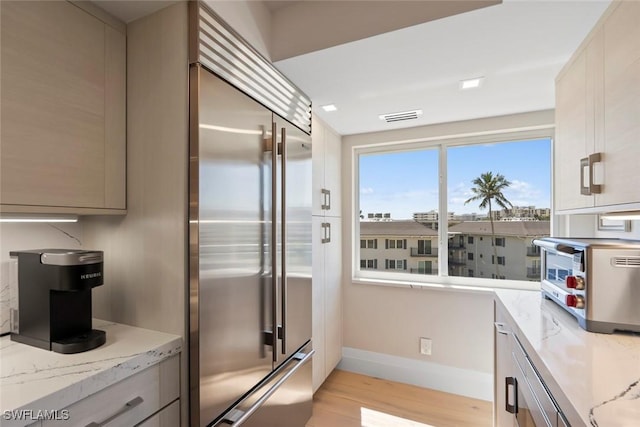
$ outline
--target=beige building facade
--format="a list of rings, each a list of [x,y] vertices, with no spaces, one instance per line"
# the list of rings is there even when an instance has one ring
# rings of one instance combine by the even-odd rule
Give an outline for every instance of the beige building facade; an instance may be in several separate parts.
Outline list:
[[[540,249],[532,244],[532,239],[549,235],[550,225],[549,221],[498,221],[494,222],[496,248],[494,253],[490,221],[467,221],[449,226],[448,253],[448,276],[456,276],[531,281],[540,281]],[[360,222],[360,269],[417,274],[438,275],[439,241],[437,231],[419,222],[409,220],[405,221]]]

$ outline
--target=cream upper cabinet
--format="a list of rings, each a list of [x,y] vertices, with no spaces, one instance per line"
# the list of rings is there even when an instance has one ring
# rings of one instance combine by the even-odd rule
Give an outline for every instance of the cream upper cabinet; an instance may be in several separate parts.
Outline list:
[[[640,2],[625,1],[613,3],[556,80],[556,140],[554,146],[554,206],[558,213],[600,212],[621,210],[640,209],[640,193],[637,189],[637,183],[640,179],[640,170],[637,166],[637,160],[640,156]]]
[[[1,24],[1,104],[0,203],[3,212],[41,212],[110,213],[126,210],[126,105],[126,38],[124,33],[114,28],[72,3],[60,1],[4,1],[0,4]]]
[[[587,147],[586,134],[587,113],[586,90],[586,51],[574,58],[573,62],[556,84],[556,140],[554,144],[554,205],[556,210],[581,208],[592,205],[592,199],[582,196],[580,190],[580,174],[584,172],[578,167],[581,159],[587,156],[587,152],[592,151],[593,146]]]
[[[341,173],[341,137],[331,129],[314,116],[312,129],[313,153],[313,215],[341,217],[341,199],[340,195]]]
[[[633,203],[640,203],[640,191],[638,187],[640,176],[639,160],[640,156],[640,1],[626,1],[618,6],[604,24],[604,64],[603,69],[604,85],[603,113],[604,117],[602,142],[604,155],[603,164],[603,193],[596,195],[596,205],[605,206]]]

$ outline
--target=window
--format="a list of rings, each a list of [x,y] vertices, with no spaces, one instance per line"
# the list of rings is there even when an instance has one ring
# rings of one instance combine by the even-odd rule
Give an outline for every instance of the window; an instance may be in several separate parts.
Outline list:
[[[432,244],[431,240],[418,240],[417,244],[417,248],[416,255],[430,255],[433,253],[432,250]]]
[[[361,239],[360,242],[360,248],[363,249],[367,247],[366,242],[366,240],[365,239]]]
[[[385,239],[385,248],[388,249],[402,249],[406,248],[406,240],[402,239],[397,239],[399,240],[393,239]]]
[[[393,270],[394,269],[400,270],[404,270],[406,267],[406,261],[404,260],[398,260],[388,259],[386,260],[385,261],[385,268]]]
[[[367,248],[372,249],[377,249],[377,239],[371,239],[367,240]]]
[[[497,264],[500,265],[505,265],[505,257],[503,256],[498,256],[497,259]],[[495,256],[492,255],[492,264],[495,264]]]
[[[550,146],[549,129],[526,131],[538,137],[506,140],[504,136],[481,135],[474,138],[404,143],[399,145],[388,144],[355,148],[358,198],[356,208],[363,213],[354,219],[361,234],[374,234],[369,231],[375,227],[380,236],[395,234],[406,235],[407,239],[385,238],[384,249],[406,249],[409,257],[405,260],[385,259],[385,268],[360,277],[399,279],[401,273],[410,280],[440,281],[437,277],[426,278],[422,276],[494,277],[520,281],[532,280],[526,269],[536,257],[526,250],[526,244],[534,238],[550,235],[548,221],[538,221],[535,227],[528,224],[514,224],[514,221],[534,221],[526,217],[527,213],[548,209],[550,205]],[[511,204],[505,210],[492,200],[493,228],[489,224],[488,204],[483,202],[482,197],[474,198],[483,181],[478,181],[490,171],[489,179],[494,179],[499,175],[504,176],[502,194]],[[494,259],[492,241],[496,246],[505,247],[508,236],[514,236],[510,241],[510,265],[509,269],[497,267],[506,265],[505,255]],[[390,212],[389,218],[381,219],[375,217],[375,212]],[[482,262],[483,254],[492,257],[492,264]],[[373,249],[372,241],[367,239],[366,250]],[[523,260],[511,259],[522,252]],[[516,247],[517,242],[522,242],[522,251]],[[473,283],[462,280],[450,283]],[[473,252],[469,252],[469,245],[473,245]]]
[[[377,269],[377,259],[371,259],[367,260],[364,259],[360,260],[360,268],[363,269]]]

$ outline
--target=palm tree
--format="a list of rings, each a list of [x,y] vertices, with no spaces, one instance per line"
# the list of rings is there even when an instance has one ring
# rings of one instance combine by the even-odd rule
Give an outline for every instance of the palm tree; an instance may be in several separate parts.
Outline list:
[[[488,207],[491,226],[492,242],[494,253],[494,259],[496,270],[496,278],[500,278],[499,273],[497,250],[495,242],[495,234],[493,217],[492,212],[492,199],[499,206],[504,209],[512,206],[511,202],[507,200],[502,191],[512,184],[502,175],[489,172],[482,174],[471,182],[475,185],[470,189],[474,195],[464,202],[467,204],[473,201],[480,201],[479,207],[483,209]]]

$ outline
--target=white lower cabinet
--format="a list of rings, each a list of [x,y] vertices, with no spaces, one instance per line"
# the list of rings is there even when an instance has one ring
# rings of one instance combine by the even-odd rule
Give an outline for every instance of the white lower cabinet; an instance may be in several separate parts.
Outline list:
[[[313,216],[313,329],[312,333],[315,352],[313,360],[313,390],[316,391],[340,361],[342,354],[342,290],[341,286],[342,268],[341,243],[341,218]]]
[[[42,422],[42,426],[65,426],[72,425],[92,427],[106,427],[143,425],[147,426],[179,426],[179,396],[180,392],[179,369],[179,355],[176,355],[129,377],[73,404],[64,409],[68,412],[68,420],[50,420]]]

